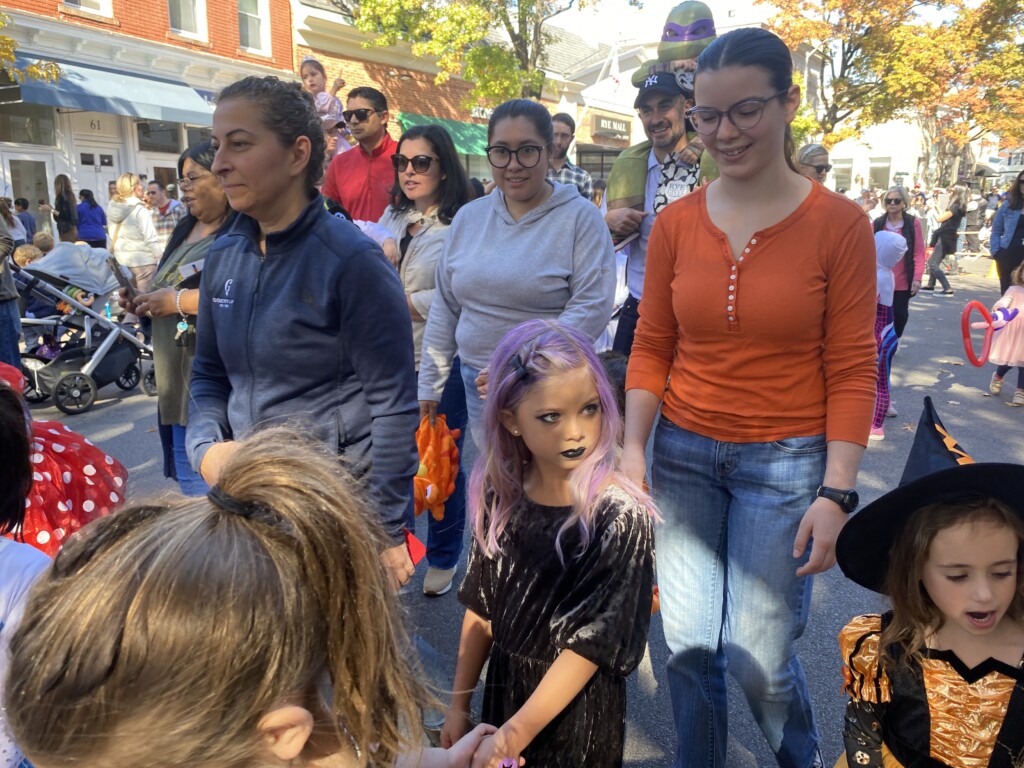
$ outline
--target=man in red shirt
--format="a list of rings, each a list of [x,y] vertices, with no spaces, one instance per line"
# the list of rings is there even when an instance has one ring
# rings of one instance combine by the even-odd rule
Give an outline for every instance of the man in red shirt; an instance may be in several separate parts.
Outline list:
[[[394,185],[395,174],[390,156],[398,151],[398,144],[387,132],[388,111],[386,97],[373,87],[359,87],[350,91],[347,97],[347,106],[343,114],[351,132],[358,142],[358,147],[335,157],[327,169],[321,191],[324,196],[342,204],[354,219],[375,222],[381,218],[390,200],[390,192]]]

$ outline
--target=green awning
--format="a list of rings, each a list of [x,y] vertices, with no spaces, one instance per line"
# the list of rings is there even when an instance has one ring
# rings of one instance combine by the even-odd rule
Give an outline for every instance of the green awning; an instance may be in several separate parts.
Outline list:
[[[409,113],[399,113],[397,117],[403,131],[415,126],[434,124],[445,128],[451,136],[457,152],[461,154],[485,156],[487,143],[487,127],[483,125]]]
[[[63,73],[56,83],[29,80],[21,84],[22,99],[27,103],[129,116],[153,120],[185,123],[206,126],[212,124],[212,107],[192,88],[183,82],[131,74],[124,71],[103,68],[81,63],[57,60]],[[19,52],[14,59],[17,67],[25,67],[36,58]]]

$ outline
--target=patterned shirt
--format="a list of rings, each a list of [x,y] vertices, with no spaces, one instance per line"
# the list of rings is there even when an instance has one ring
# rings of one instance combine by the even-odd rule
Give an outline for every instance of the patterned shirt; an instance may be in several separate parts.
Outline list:
[[[167,243],[174,228],[187,212],[186,207],[178,200],[170,199],[166,208],[162,211],[158,208],[151,209],[153,222],[162,248],[165,248]]]
[[[565,163],[561,169],[557,172],[549,168],[545,177],[549,180],[564,184],[571,184],[576,186],[580,193],[586,200],[593,200],[593,188],[591,175],[586,171],[570,162],[566,159]]]

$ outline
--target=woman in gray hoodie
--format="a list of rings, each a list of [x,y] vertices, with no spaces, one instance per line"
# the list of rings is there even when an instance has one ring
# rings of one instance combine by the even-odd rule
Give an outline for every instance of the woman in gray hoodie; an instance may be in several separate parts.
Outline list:
[[[117,179],[117,194],[108,205],[107,215],[111,245],[110,249],[120,264],[130,269],[138,285],[139,293],[148,292],[163,250],[149,211],[141,200],[142,186],[139,177],[131,173],[124,173]],[[130,315],[125,320],[133,321]]]
[[[573,187],[545,180],[554,130],[549,112],[537,102],[518,98],[496,107],[489,121],[487,154],[494,174],[495,191],[460,208],[449,229],[447,243],[438,264],[436,293],[426,322],[419,372],[418,391],[422,414],[434,415],[455,354],[459,354],[466,391],[470,440],[465,441],[461,464],[468,475],[481,437],[482,398],[486,395],[486,366],[490,355],[503,335],[525,320],[549,318],[576,327],[595,340],[608,324],[614,303],[615,261],[611,237],[598,209]]]

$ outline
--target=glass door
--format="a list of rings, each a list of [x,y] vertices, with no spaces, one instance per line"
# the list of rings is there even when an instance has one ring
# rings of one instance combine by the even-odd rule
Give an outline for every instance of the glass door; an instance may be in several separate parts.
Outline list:
[[[48,153],[38,153],[0,150],[0,171],[3,175],[2,184],[4,195],[13,199],[24,198],[29,202],[29,210],[36,219],[37,231],[48,232],[56,237],[52,217],[38,210],[41,203],[52,203],[53,157]]]

